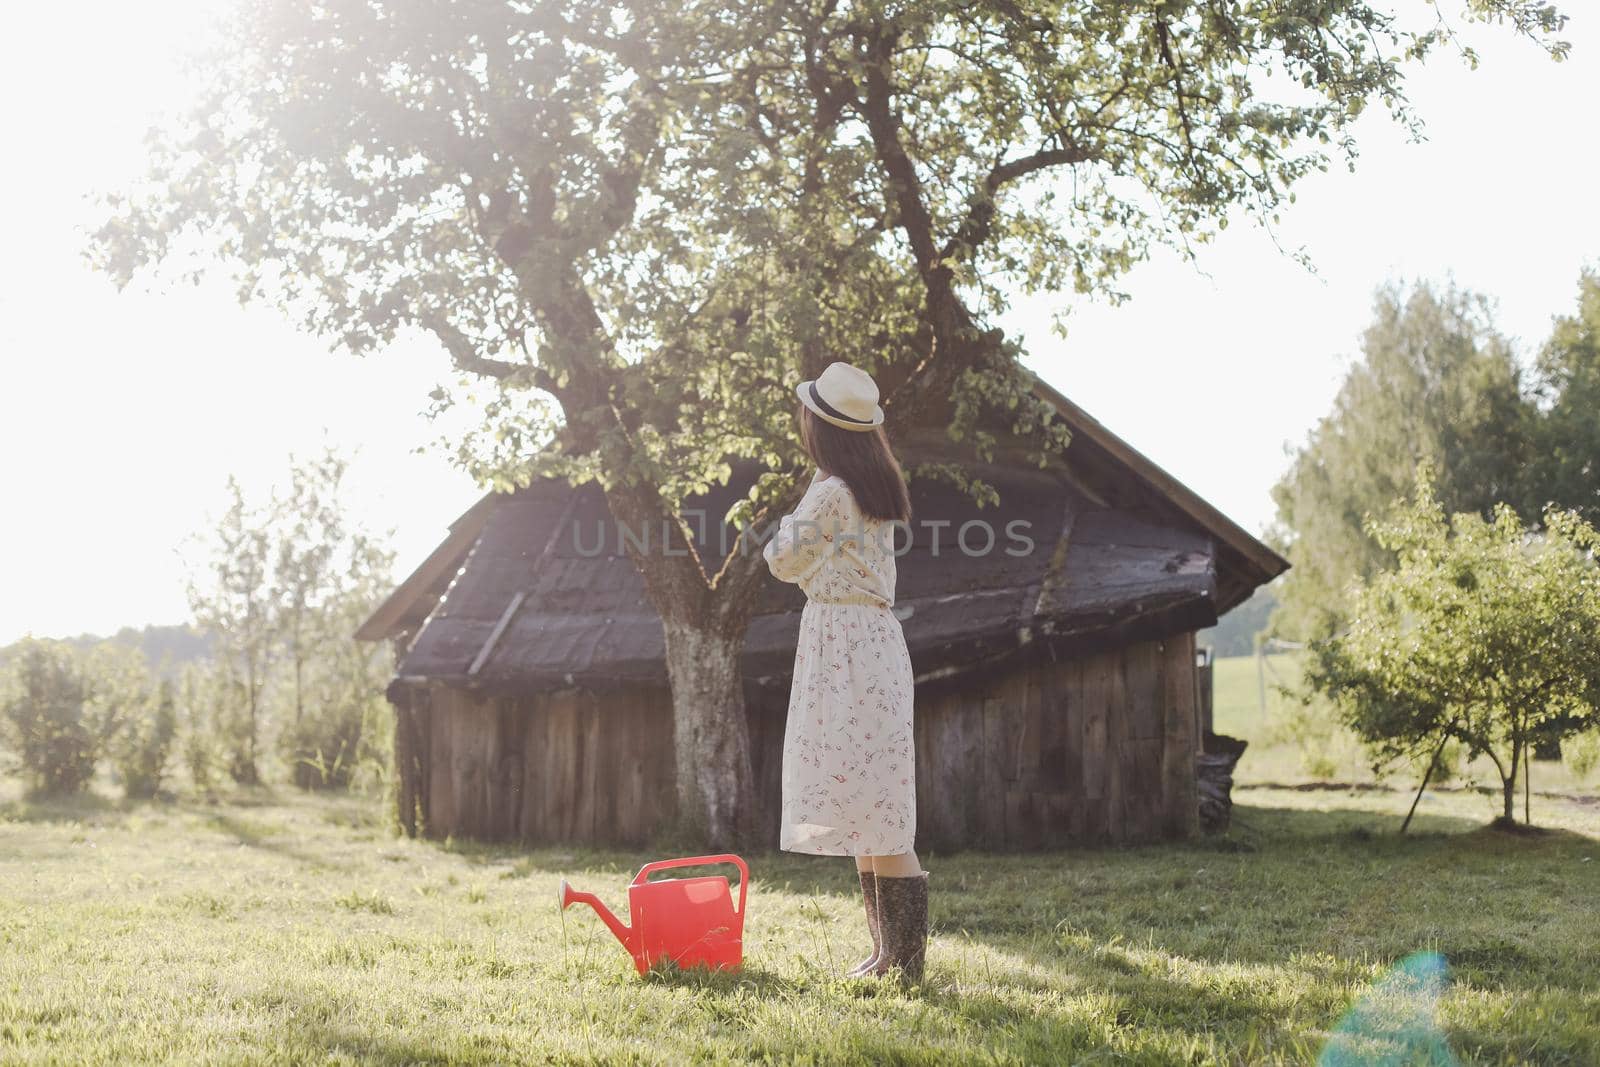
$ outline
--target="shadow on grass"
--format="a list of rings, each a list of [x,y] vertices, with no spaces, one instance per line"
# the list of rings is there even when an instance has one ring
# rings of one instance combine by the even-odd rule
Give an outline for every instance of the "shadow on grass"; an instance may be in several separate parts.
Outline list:
[[[777,972],[750,964],[747,960],[738,971],[714,970],[703,967],[678,968],[669,964],[656,965],[640,977],[629,972],[628,979],[641,981],[647,985],[684,989],[696,992],[727,993],[746,991],[768,996],[792,993],[804,987],[806,983]]]
[[[53,822],[76,821],[88,816],[117,812],[117,807],[112,801],[94,795],[69,797],[27,796],[0,803],[0,816],[9,821],[22,822]]]
[[[222,794],[211,792],[200,795],[181,795],[164,791],[150,798],[109,797],[96,789],[74,794],[27,794],[0,802],[0,820],[29,823],[87,823],[103,828],[116,828],[124,825],[129,816],[144,813],[164,814],[195,813],[202,815],[221,809],[250,809],[282,806],[288,801],[269,786],[244,787]]]
[[[917,848],[925,869],[972,873],[992,867],[1001,874],[1008,865],[1035,866],[1044,857],[1058,861],[1061,870],[1115,867],[1121,864],[1182,863],[1212,855],[1245,857],[1262,852],[1262,860],[1325,856],[1329,847],[1366,849],[1381,857],[1429,856],[1452,842],[1477,848],[1503,846],[1513,850],[1594,844],[1590,837],[1559,829],[1523,837],[1495,831],[1487,822],[1456,816],[1419,812],[1406,834],[1398,833],[1400,818],[1385,812],[1361,810],[1319,810],[1236,803],[1232,827],[1224,833],[1180,841],[1072,845],[1039,852]],[[576,875],[597,882],[590,891],[621,891],[643,864],[666,857],[643,847],[613,847],[582,845],[524,845],[456,839],[431,842],[434,848],[476,865],[505,867],[503,878],[529,877],[535,874]],[[771,849],[741,852],[752,870],[752,885],[804,895],[831,895],[853,899],[860,893],[851,857],[806,855]],[[706,873],[703,868],[658,873],[654,878],[688,877]]]
[[[165,811],[179,811],[180,803],[169,799],[140,800],[110,799],[96,792],[70,795],[30,795],[0,803],[0,821],[47,824],[67,824],[82,823],[101,828],[115,828],[122,825],[130,814],[143,809],[153,808]]]
[[[1349,836],[1364,840],[1386,837],[1402,840],[1447,834],[1465,833],[1485,825],[1484,821],[1458,816],[1419,811],[1404,835],[1398,832],[1405,816],[1364,809],[1313,809],[1291,808],[1239,802],[1236,795],[1229,837],[1242,834],[1247,837],[1266,838],[1281,842],[1296,840],[1324,840]]]
[[[220,833],[233,837],[239,844],[279,855],[319,871],[333,870],[335,866],[313,852],[297,846],[290,840],[276,839],[288,833],[287,828],[276,825],[264,825],[255,821],[239,818],[224,812],[211,812],[205,818],[206,825]]]

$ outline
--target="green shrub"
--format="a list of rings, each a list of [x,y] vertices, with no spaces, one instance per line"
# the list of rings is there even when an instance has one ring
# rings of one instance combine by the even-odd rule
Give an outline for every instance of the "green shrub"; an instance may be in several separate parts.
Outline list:
[[[81,663],[72,648],[63,642],[25,637],[8,667],[4,703],[0,707],[0,731],[31,792],[46,794],[81,792],[93,776],[100,752],[101,734],[88,703],[88,685]]]
[[[211,701],[212,671],[207,663],[186,663],[180,680],[180,695],[178,703],[179,757],[195,789],[205,791],[213,787],[220,772],[220,758],[217,746],[214,708]]]
[[[260,733],[260,714],[252,705],[249,684],[226,658],[215,662],[209,695],[212,732],[219,764],[228,777],[240,785],[258,785],[262,779],[258,756],[258,744]]]
[[[161,691],[141,649],[113,642],[103,642],[89,649],[84,658],[87,716],[102,739],[102,754],[109,758],[114,771],[129,797],[149,797],[158,790],[171,749],[173,731],[170,691]],[[163,698],[168,702],[165,711],[159,706]]]
[[[285,727],[281,737],[281,747],[291,769],[291,779],[296,786],[306,789],[348,788],[354,774],[363,731],[362,707],[343,704],[306,712],[300,720]]]
[[[1600,730],[1588,730],[1582,732],[1571,734],[1561,739],[1561,755],[1568,768],[1579,779],[1586,779],[1600,763]]]
[[[280,732],[278,750],[289,767],[292,783],[304,789],[349,789],[356,786],[380,792],[387,784],[392,738],[393,713],[382,691],[388,668],[384,651],[343,636],[324,643],[316,659],[305,664],[295,685],[278,685],[279,703],[274,709],[275,717],[286,724]],[[358,611],[337,628],[346,633],[357,625]]]
[[[108,745],[111,761],[122,783],[125,795],[131,798],[148,798],[156,795],[162,785],[174,746],[177,730],[175,699],[171,683],[163,679],[159,684],[157,692],[140,707],[130,708],[122,718]]]
[[[1364,740],[1375,763],[1425,764],[1447,741],[1490,757],[1502,782],[1502,825],[1513,824],[1517,784],[1530,750],[1543,741],[1592,730],[1600,720],[1600,532],[1574,511],[1545,505],[1542,529],[1528,529],[1511,506],[1496,501],[1492,522],[1475,512],[1446,514],[1433,490],[1431,462],[1418,465],[1414,499],[1397,501],[1388,518],[1365,517],[1364,528],[1399,561],[1366,579],[1351,578],[1347,593],[1354,612],[1347,630],[1310,642],[1307,689],[1336,702],[1341,720]]]

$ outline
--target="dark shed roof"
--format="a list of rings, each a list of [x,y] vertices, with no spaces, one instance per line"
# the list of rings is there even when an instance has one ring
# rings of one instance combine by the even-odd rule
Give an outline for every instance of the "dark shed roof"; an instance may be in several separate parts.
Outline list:
[[[982,509],[961,490],[929,479],[913,480],[913,537],[898,561],[897,606],[920,679],[948,674],[1021,650],[1091,648],[1205,627],[1289,566],[1288,562],[1041,380],[1035,390],[1054,405],[1074,435],[1065,463],[1044,471],[1024,464],[988,465],[974,471],[999,489],[1001,505]],[[599,487],[550,479],[511,493],[489,493],[453,523],[445,540],[356,632],[363,639],[413,636],[400,662],[396,681],[438,679],[489,687],[665,680],[662,629],[638,573],[622,550]],[[773,681],[787,679],[803,596],[793,585],[768,580],[746,639],[746,678]],[[709,519],[700,547],[717,551],[734,542],[734,531],[715,522],[748,488],[756,472],[746,468],[698,502]],[[985,520],[998,540],[989,552],[968,555],[958,541],[963,522]],[[971,529],[966,545],[981,548],[982,531]],[[1013,539],[1008,528],[1033,541],[1027,552]],[[923,455],[902,455],[909,467]]]
[[[1207,533],[1164,524],[1153,516],[1095,505],[1059,476],[1037,470],[992,468],[982,472],[1000,490],[1001,505],[981,509],[964,491],[923,478],[913,482],[914,520],[898,560],[897,607],[919,675],[957,668],[1026,643],[1092,634],[1114,625],[1131,634],[1142,621],[1164,633],[1215,622],[1214,545]],[[468,680],[485,685],[665,680],[662,629],[636,569],[625,554],[598,487],[551,480],[499,497],[462,567],[405,655],[398,672],[401,677]],[[746,641],[746,673],[753,679],[787,677],[804,597],[794,585],[768,580]],[[752,484],[754,470],[693,504],[718,517]],[[737,531],[710,519],[697,546],[712,551],[734,544]]]

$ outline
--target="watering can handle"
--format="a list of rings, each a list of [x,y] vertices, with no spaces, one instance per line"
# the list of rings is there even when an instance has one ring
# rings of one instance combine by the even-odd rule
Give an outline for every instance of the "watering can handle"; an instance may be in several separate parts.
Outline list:
[[[633,880],[633,885],[639,885],[646,882],[650,873],[664,869],[725,863],[735,864],[740,870],[739,905],[737,910],[740,915],[744,913],[749,874],[748,867],[742,858],[733,854],[720,854],[650,862],[643,866]]]

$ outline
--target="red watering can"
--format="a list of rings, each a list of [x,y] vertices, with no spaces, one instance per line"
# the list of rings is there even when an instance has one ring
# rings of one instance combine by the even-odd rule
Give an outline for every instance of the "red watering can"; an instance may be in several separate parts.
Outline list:
[[[713,969],[739,970],[742,959],[742,931],[749,874],[746,863],[737,855],[723,854],[658,861],[644,864],[629,886],[629,912],[634,926],[625,926],[595,895],[574,890],[564,878],[557,891],[562,910],[575,901],[590,904],[633,957],[641,976],[658,960],[669,959],[684,969],[701,963]],[[706,876],[648,882],[649,873],[664,869],[723,863],[733,863],[740,869],[739,906],[735,912],[727,879],[722,876]]]

